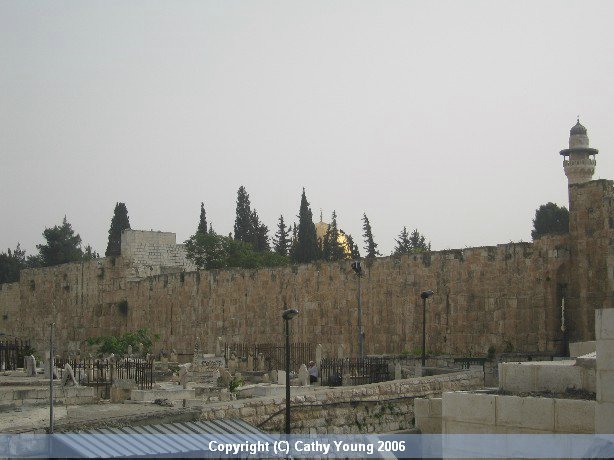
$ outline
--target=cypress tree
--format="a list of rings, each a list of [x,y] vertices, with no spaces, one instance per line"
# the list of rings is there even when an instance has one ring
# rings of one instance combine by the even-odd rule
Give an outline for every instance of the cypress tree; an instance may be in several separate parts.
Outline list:
[[[366,258],[374,258],[379,255],[381,255],[377,249],[377,245],[374,241],[372,230],[369,220],[365,213],[363,213],[363,236],[365,243],[364,248],[366,252]]]
[[[203,202],[201,202],[200,215],[199,222],[197,230],[197,233],[206,234],[208,230],[206,215],[206,213]]]
[[[127,208],[125,203],[117,202],[115,208],[109,231],[109,235],[107,248],[105,252],[105,256],[117,256],[121,255],[121,235],[123,230],[132,228],[130,226]]]
[[[236,211],[236,215],[234,227],[234,239],[246,242],[251,243],[253,233],[252,230],[252,213],[250,207],[250,201],[249,196],[244,186],[240,186],[237,193]]]
[[[308,263],[317,259],[319,254],[316,230],[313,221],[312,213],[307,200],[304,187],[301,198],[301,203],[299,211],[299,223],[297,231],[297,240],[295,253],[293,255],[293,262],[300,263]]]
[[[360,252],[357,244],[354,243],[353,238],[349,233],[346,237],[348,245],[350,252],[350,256],[349,256],[351,260],[359,260],[361,256],[360,257]]]
[[[277,230],[273,240],[274,247],[274,251],[278,254],[282,256],[287,256],[290,244],[287,228],[284,222],[283,215],[280,215]]]
[[[248,243],[251,243],[254,250],[260,252],[269,251],[269,244],[268,227],[260,221],[256,210],[253,210],[251,216],[251,225],[249,239]]]
[[[344,246],[339,240],[340,231],[339,231],[337,223],[337,216],[335,211],[333,211],[332,216],[331,223],[328,228],[322,244],[322,257],[324,260],[333,261],[342,260],[345,258],[346,254]]]

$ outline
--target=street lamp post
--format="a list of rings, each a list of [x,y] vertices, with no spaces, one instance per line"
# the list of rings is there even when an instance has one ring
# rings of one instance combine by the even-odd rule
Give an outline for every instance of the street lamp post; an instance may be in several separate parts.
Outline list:
[[[295,309],[288,309],[283,312],[282,316],[285,322],[285,353],[286,357],[285,361],[286,383],[286,397],[285,420],[285,433],[290,435],[290,334],[289,321],[300,313]]]
[[[423,315],[422,320],[423,318],[422,327],[422,368],[426,367],[425,366],[426,354],[426,346],[425,327],[426,323],[425,319],[426,311],[426,300],[435,293],[431,290],[421,292],[421,297],[423,300]]]
[[[360,359],[364,358],[364,336],[362,326],[362,306],[361,285],[362,269],[360,261],[354,261],[351,265],[352,270],[354,270],[357,275],[358,279],[358,294],[357,298],[358,302],[358,355]]]

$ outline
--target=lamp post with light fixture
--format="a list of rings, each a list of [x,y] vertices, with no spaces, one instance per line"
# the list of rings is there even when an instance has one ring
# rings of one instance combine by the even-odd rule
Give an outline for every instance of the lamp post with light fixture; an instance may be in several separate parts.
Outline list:
[[[426,320],[425,322],[426,308],[426,300],[435,293],[431,290],[421,292],[421,297],[423,300],[423,315],[422,320],[423,318],[422,327],[422,368],[425,368],[426,352],[425,328]]]
[[[364,358],[364,335],[362,327],[362,306],[361,289],[361,285],[362,269],[360,261],[354,261],[351,265],[352,270],[357,274],[358,282],[358,293],[357,297],[358,307],[358,355],[360,359]]]
[[[285,322],[285,352],[286,360],[285,366],[286,378],[286,396],[285,419],[285,433],[290,435],[290,339],[289,341],[290,335],[289,321],[300,313],[295,309],[288,309],[283,312],[282,317]]]

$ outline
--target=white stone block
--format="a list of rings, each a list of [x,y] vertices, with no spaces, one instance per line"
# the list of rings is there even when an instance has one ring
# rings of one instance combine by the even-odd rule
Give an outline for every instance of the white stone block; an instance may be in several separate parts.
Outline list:
[[[465,392],[447,392],[443,394],[442,414],[443,420],[454,420],[462,422],[475,423],[479,423],[489,425],[495,425],[495,395],[471,393]]]
[[[416,417],[416,428],[420,429],[422,434],[442,434],[442,421],[441,417],[430,417],[420,418]]]
[[[603,339],[597,341],[597,357],[596,370],[614,370],[614,340],[607,340]]]
[[[606,339],[614,340],[614,308],[609,308],[607,309],[602,309],[596,310],[595,315],[595,332],[597,340]]]
[[[496,395],[496,424],[498,425],[525,428],[537,430],[554,431],[554,400],[551,398],[540,398]]]
[[[596,349],[596,341],[588,341],[584,342],[577,342],[569,344],[569,351],[570,357],[577,357],[582,356],[595,351]]]
[[[535,365],[537,376],[537,384],[536,389],[539,391],[550,391],[560,393],[564,392],[568,388],[578,389],[582,388],[582,368],[577,366],[559,365]]]
[[[518,392],[534,391],[536,384],[536,377],[537,373],[535,365],[524,365],[520,363],[500,363],[500,371],[502,371],[504,378],[500,382],[500,388],[505,391]]]
[[[451,420],[442,420],[442,434],[498,434],[506,432],[493,424],[469,423],[461,421]],[[445,410],[445,400],[444,402],[444,412]],[[446,458],[445,454],[443,458]]]
[[[425,398],[414,398],[414,413],[416,418],[426,418],[431,416],[430,411],[430,407],[429,400]]]
[[[431,416],[434,417],[442,417],[442,398],[431,398],[427,401],[429,401],[430,411]]]
[[[614,403],[598,402],[595,408],[595,433],[600,434],[614,434]]]
[[[585,434],[593,433],[595,424],[595,410],[596,402],[588,400],[555,399],[555,431],[558,433]]]
[[[154,401],[157,399],[166,399],[170,401],[174,401],[186,399],[195,399],[195,389],[178,389],[176,390],[132,390],[131,395],[131,400],[136,401]]]
[[[614,403],[614,371],[610,371],[601,370],[597,372],[596,381],[597,379],[597,402],[603,402]]]

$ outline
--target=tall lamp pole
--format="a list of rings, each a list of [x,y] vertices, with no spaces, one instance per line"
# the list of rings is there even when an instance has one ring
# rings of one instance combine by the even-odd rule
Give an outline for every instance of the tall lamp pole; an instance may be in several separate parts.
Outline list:
[[[435,293],[431,290],[421,292],[421,297],[423,300],[423,315],[422,320],[423,318],[422,327],[422,368],[426,367],[425,366],[426,358],[426,339],[425,332],[426,326],[425,328],[426,323],[425,319],[426,311],[426,300]]]
[[[295,309],[288,309],[283,312],[282,316],[285,322],[285,353],[286,357],[285,361],[286,383],[286,396],[285,419],[285,433],[290,435],[290,332],[289,321],[300,313]]]
[[[362,269],[360,261],[354,261],[351,265],[352,270],[354,270],[357,275],[358,279],[358,297],[357,295],[358,303],[358,353],[360,359],[364,358],[364,336],[362,326],[362,308],[361,285]]]
[[[54,433],[54,402],[53,381],[54,359],[54,331],[55,323],[51,322],[50,325],[50,346],[48,367],[49,371],[49,381],[50,403],[50,412],[49,431],[50,435]]]

